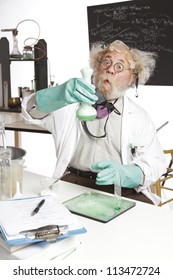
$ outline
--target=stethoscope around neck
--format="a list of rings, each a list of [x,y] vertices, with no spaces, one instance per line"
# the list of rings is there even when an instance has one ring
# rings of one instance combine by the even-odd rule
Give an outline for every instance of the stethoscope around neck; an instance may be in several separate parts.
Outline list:
[[[84,131],[91,137],[98,138],[102,138],[106,137],[107,133],[106,132],[106,128],[110,113],[114,112],[118,115],[122,115],[121,114],[118,110],[114,105],[117,101],[119,99],[116,99],[113,103],[109,102],[106,100],[102,101],[104,102],[94,104],[93,106],[96,110],[97,111],[97,115],[96,117],[97,119],[101,119],[105,117],[106,117],[106,120],[104,126],[104,134],[100,136],[93,135],[89,130],[86,121],[81,121]]]

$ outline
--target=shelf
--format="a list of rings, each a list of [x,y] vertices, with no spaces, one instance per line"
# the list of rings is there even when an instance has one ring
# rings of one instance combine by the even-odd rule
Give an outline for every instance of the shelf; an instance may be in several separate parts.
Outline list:
[[[52,133],[47,130],[43,128],[28,122],[28,123],[23,120],[19,120],[21,121],[17,121],[9,124],[7,123],[5,123],[5,130],[19,132],[26,132],[39,133],[46,134],[50,134]]]
[[[11,62],[15,62],[13,61],[18,62],[20,61],[21,62],[28,61],[32,61],[30,62],[36,61],[34,59],[30,59],[16,58],[11,58],[9,59]]]
[[[4,38],[0,38],[0,101],[1,111],[18,112],[22,111],[21,110],[20,108],[13,108],[7,109],[1,108],[4,106],[5,108],[5,98],[11,98],[11,80],[10,65],[14,62],[33,62],[34,66],[34,75],[37,87],[36,90],[40,90],[48,87],[48,79],[47,58],[47,44],[45,40],[43,39],[39,39],[36,45],[34,45],[34,58],[32,59],[24,59],[23,56],[15,57],[11,57],[11,55],[9,55],[9,43],[7,39],[8,38],[2,37]],[[4,82],[6,82],[8,86],[5,87]]]
[[[12,112],[17,113],[21,113],[21,107],[11,108],[6,108],[0,107],[0,112],[5,112],[14,113]]]

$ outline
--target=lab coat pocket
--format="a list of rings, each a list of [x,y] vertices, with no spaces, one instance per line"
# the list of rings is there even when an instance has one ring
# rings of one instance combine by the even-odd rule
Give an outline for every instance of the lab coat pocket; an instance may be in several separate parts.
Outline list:
[[[144,152],[144,150],[147,145],[147,141],[145,140],[148,140],[144,138],[146,137],[133,137],[135,138],[131,139],[130,147],[130,151],[131,153],[132,159],[136,159],[136,158],[141,156]]]

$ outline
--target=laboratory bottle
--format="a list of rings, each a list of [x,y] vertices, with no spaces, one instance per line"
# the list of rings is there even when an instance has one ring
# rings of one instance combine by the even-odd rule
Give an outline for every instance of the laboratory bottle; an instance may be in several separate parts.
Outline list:
[[[34,56],[33,51],[31,46],[24,46],[23,53],[23,59],[25,60],[29,60],[34,58]]]
[[[97,113],[94,107],[92,107],[92,105],[82,102],[78,110],[77,111],[77,118],[81,121],[91,121],[95,119],[97,114]],[[90,67],[81,69],[81,73],[83,78],[87,83],[91,84],[91,78],[93,71]]]

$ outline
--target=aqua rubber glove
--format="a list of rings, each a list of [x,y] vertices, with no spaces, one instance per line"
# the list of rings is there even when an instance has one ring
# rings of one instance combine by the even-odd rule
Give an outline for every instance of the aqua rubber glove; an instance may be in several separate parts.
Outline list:
[[[116,178],[115,174],[119,172],[122,187],[131,188],[139,186],[141,184],[143,176],[143,173],[140,167],[136,165],[123,165],[115,163],[111,161],[100,161],[102,162],[92,164],[91,168],[95,171],[98,172],[96,179],[96,184],[101,185],[110,185],[116,183]]]
[[[73,103],[80,102],[84,102],[89,104],[93,104],[98,100],[97,96],[93,93],[95,93],[95,89],[94,85],[87,84],[83,79],[73,78],[63,84],[58,86],[54,87],[47,88],[36,92],[36,98],[37,108],[41,111],[46,112],[44,113],[49,113],[68,105]]]

